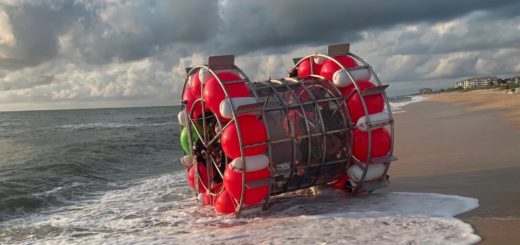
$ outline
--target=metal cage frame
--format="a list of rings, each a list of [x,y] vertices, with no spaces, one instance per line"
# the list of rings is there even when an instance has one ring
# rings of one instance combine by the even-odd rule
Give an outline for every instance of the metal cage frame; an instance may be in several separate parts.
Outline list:
[[[363,169],[363,174],[361,179],[355,183],[357,185],[352,190],[354,193],[364,191],[372,191],[386,186],[389,181],[388,172],[391,162],[398,159],[394,156],[394,144],[395,140],[394,121],[389,101],[387,96],[385,90],[389,85],[383,85],[379,78],[370,65],[360,57],[350,52],[350,43],[329,45],[327,55],[317,53],[302,57],[293,59],[294,65],[289,74],[294,74],[300,64],[305,60],[309,60],[311,72],[310,76],[324,79],[324,77],[314,74],[313,68],[314,62],[314,57],[321,57],[331,61],[340,67],[341,71],[346,73],[356,88],[348,95],[344,97],[345,104],[353,95],[358,94],[366,117],[368,141],[367,159],[365,165],[351,156],[352,163],[348,164],[347,168],[354,164]],[[390,152],[385,157],[372,158],[372,129],[378,127],[384,126],[389,124],[391,139]],[[386,109],[390,119],[381,124],[373,124],[370,120],[368,109],[364,96],[374,95],[375,94],[381,94],[384,100]],[[369,165],[374,163],[381,163],[385,164],[385,168],[384,173],[385,179],[383,183],[377,183],[364,189],[365,179],[368,171]],[[361,69],[368,69],[377,86],[372,88],[361,90],[351,71]],[[347,55],[352,57],[362,65],[354,68],[346,68],[338,61],[333,57],[340,55]]]
[[[389,102],[384,91],[388,85],[382,85],[378,77],[369,65],[359,57],[349,52],[349,44],[330,45],[328,55],[318,53],[295,59],[295,65],[289,73],[293,74],[301,62],[306,59],[310,60],[311,74],[313,74],[313,57],[322,57],[336,63],[349,77],[353,82],[355,89],[350,95],[344,96],[334,84],[330,83],[335,90],[336,96],[327,100],[316,99],[306,86],[301,81],[294,77],[257,82],[252,82],[241,69],[234,64],[234,56],[230,55],[209,57],[208,64],[186,68],[186,74],[182,91],[183,95],[191,77],[201,69],[205,69],[217,80],[225,95],[226,102],[230,105],[232,117],[224,126],[221,121],[217,119],[219,130],[214,137],[210,139],[206,129],[208,126],[206,122],[206,104],[202,97],[196,98],[190,111],[186,111],[188,120],[187,127],[189,145],[193,152],[192,128],[194,123],[192,116],[196,104],[200,103],[202,111],[202,136],[197,129],[195,131],[205,147],[211,146],[218,140],[225,128],[237,121],[237,117],[245,113],[259,112],[266,130],[267,141],[244,146],[239,123],[235,123],[239,142],[241,159],[244,164],[240,170],[242,174],[242,190],[240,200],[232,200],[236,203],[235,215],[243,214],[256,211],[261,208],[265,209],[270,205],[271,195],[282,193],[288,189],[277,191],[273,182],[274,172],[270,171],[270,178],[258,181],[246,182],[247,165],[244,152],[246,148],[265,144],[270,163],[268,167],[273,168],[272,145],[284,141],[292,141],[293,153],[291,166],[292,170],[296,155],[296,139],[301,138],[309,138],[308,147],[311,148],[311,137],[322,136],[325,144],[327,134],[340,133],[339,131],[332,132],[326,131],[321,110],[319,114],[321,125],[321,133],[311,134],[303,105],[288,84],[292,83],[299,84],[312,100],[304,103],[312,104],[316,107],[317,103],[334,101],[344,108],[345,112],[341,114],[344,123],[347,127],[342,130],[350,137],[346,140],[348,144],[345,170],[354,164],[363,169],[363,175],[360,181],[356,182],[351,191],[355,193],[363,191],[371,191],[386,186],[388,182],[388,171],[391,161],[396,159],[393,157],[394,143],[394,134],[393,119]],[[265,89],[272,90],[279,101],[283,101],[273,84],[277,84],[291,93],[293,98],[298,100],[294,107],[299,107],[302,112],[307,129],[307,136],[295,136],[293,124],[289,123],[290,137],[274,141],[270,132],[266,116],[267,101],[263,101],[258,93],[259,86],[265,86]],[[355,93],[359,95],[367,121],[368,143],[368,157],[365,166],[352,157],[353,130],[357,127],[348,114],[347,102]],[[390,125],[391,139],[390,153],[386,156],[378,158],[371,158],[372,147],[371,128]],[[371,124],[364,96],[370,95],[382,93],[389,116],[389,120],[383,124]],[[257,104],[252,104],[235,107],[226,85],[241,82],[247,84],[251,97],[255,98]],[[261,203],[244,208],[245,188],[252,188],[261,186],[269,186],[269,193]],[[350,71],[367,68],[378,86],[364,90],[361,90]],[[372,183],[364,182],[370,163],[385,163],[384,180]],[[355,68],[345,68],[333,57],[340,54],[352,56],[363,65]],[[217,74],[221,70],[227,70],[231,69],[239,73],[241,79],[233,81],[222,81]],[[223,179],[223,175],[212,156],[206,157],[207,179],[211,179],[214,168]],[[222,192],[223,187],[214,192],[209,180],[207,186],[203,186],[209,193],[210,204],[213,204],[213,198]],[[195,168],[195,175],[198,180],[194,181],[196,194],[200,193],[199,181],[201,177],[198,166],[198,161],[192,161]],[[326,145],[324,145],[320,166],[326,164]],[[282,108],[274,108],[285,111],[288,117],[289,105],[283,104]],[[309,79],[325,79],[318,75],[311,75]],[[306,167],[310,167],[310,154],[309,152]],[[181,102],[181,110],[186,110],[186,104]],[[229,159],[225,156],[225,165],[229,165]],[[200,85],[202,93],[204,85],[202,81]],[[316,183],[316,179],[311,186]]]

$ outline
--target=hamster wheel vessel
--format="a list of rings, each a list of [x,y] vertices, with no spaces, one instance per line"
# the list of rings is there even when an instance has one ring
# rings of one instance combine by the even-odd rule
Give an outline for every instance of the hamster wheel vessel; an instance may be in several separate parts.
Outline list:
[[[389,104],[384,91],[387,85],[382,85],[370,66],[359,57],[349,52],[349,44],[329,45],[328,54],[314,54],[301,58],[297,58],[288,78],[251,82],[243,72],[235,65],[233,56],[215,56],[209,58],[208,64],[188,68],[183,91],[182,109],[179,113],[179,121],[182,127],[181,144],[186,154],[181,160],[188,170],[188,183],[193,188],[201,203],[214,206],[217,212],[238,214],[245,211],[268,207],[271,196],[299,189],[328,184],[338,188],[343,188],[352,193],[370,192],[388,185],[388,169],[393,158],[393,121]]]

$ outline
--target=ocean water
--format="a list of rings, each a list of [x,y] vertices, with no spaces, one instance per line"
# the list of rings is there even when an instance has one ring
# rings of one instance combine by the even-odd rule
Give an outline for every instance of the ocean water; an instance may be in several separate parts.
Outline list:
[[[175,162],[181,152],[177,144],[179,131],[176,121],[177,107],[156,107],[147,108],[44,111],[18,112],[0,112],[0,220],[36,212],[42,209],[65,205],[90,196],[98,192],[112,189],[125,188],[130,180],[152,176],[181,169]]]
[[[471,227],[453,216],[478,207],[478,199],[426,193],[377,193],[367,196],[351,197],[340,191],[324,189],[316,195],[301,191],[276,197],[270,209],[256,215],[238,218],[216,215],[211,208],[196,205],[195,196],[186,184],[185,170],[178,161],[182,154],[178,144],[179,130],[176,120],[178,108],[174,107],[17,112],[0,112],[0,244],[68,244],[72,243],[93,244],[189,244],[197,243],[254,244],[314,244],[318,243],[383,244],[407,243],[412,244],[471,244],[480,240]],[[418,100],[410,96],[391,103],[402,103]]]

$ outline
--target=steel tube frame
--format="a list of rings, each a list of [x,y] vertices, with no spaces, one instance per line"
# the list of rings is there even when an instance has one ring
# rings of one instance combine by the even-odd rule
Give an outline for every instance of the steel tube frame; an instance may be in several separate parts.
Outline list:
[[[211,147],[220,137],[223,130],[235,122],[240,149],[241,159],[245,165],[240,170],[242,174],[242,190],[240,199],[235,201],[237,205],[234,215],[239,215],[244,205],[244,197],[247,186],[246,179],[247,167],[244,149],[260,145],[267,145],[267,153],[270,163],[271,170],[274,162],[272,154],[272,144],[291,141],[293,153],[291,157],[291,168],[289,180],[295,172],[295,167],[297,144],[297,140],[308,139],[307,144],[308,151],[305,168],[314,167],[320,167],[325,164],[332,164],[346,161],[346,168],[354,164],[363,166],[363,176],[356,186],[355,192],[361,188],[368,172],[369,165],[372,161],[372,134],[373,126],[370,120],[367,104],[360,88],[350,71],[361,69],[367,69],[378,86],[382,86],[381,81],[369,65],[358,56],[349,52],[346,54],[357,60],[362,65],[354,68],[346,68],[334,58],[323,54],[313,54],[300,59],[292,69],[291,74],[298,67],[301,62],[307,59],[310,61],[311,73],[310,78],[324,79],[320,76],[313,73],[314,57],[320,57],[330,60],[340,67],[348,76],[354,84],[355,90],[347,96],[343,95],[337,87],[331,83],[337,96],[330,90],[332,98],[316,98],[305,84],[310,83],[317,85],[315,81],[301,81],[294,78],[290,78],[252,83],[242,70],[233,64],[231,67],[210,67],[210,65],[201,65],[193,67],[187,72],[182,90],[183,94],[191,77],[198,71],[205,69],[217,80],[225,95],[225,99],[231,107],[232,118],[224,127],[221,121],[217,118],[219,130],[211,140],[207,131],[206,112],[206,105],[202,98],[197,98],[189,112],[185,103],[181,103],[181,109],[187,111],[188,122],[186,126],[188,131],[188,141],[193,154],[193,146],[192,129],[194,122],[192,116],[196,104],[201,103],[202,115],[202,136],[198,130],[195,130],[205,147]],[[347,104],[348,99],[357,93],[359,97],[366,117],[367,131],[368,135],[367,158],[365,164],[353,159],[352,147],[345,149],[348,158],[327,162],[327,135],[345,132],[347,143],[350,147],[353,142],[355,124],[348,115],[349,111]],[[242,135],[238,121],[238,113],[225,85],[242,82],[247,84],[251,95],[259,103],[265,103],[263,109],[259,110],[267,133],[267,141],[254,144],[244,145]],[[335,130],[327,131],[322,113],[317,107],[320,102],[336,102],[339,109],[343,110],[341,117],[346,128]],[[288,120],[289,137],[280,139],[274,140],[265,113],[278,110],[284,112]],[[297,136],[295,131],[293,119],[290,118],[289,111],[298,108],[304,121],[307,132],[305,135]],[[323,136],[322,156],[320,164],[311,164],[312,152],[312,137]],[[305,105],[314,105],[313,109],[317,111],[320,122],[320,133],[312,133],[309,120],[305,112]],[[395,139],[393,126],[394,122],[389,102],[385,92],[381,92],[389,115],[389,124],[391,135],[391,147],[388,156],[393,156]],[[241,80],[223,82],[218,76],[219,69],[232,69],[239,72]],[[218,167],[213,155],[209,153],[206,156],[206,161],[208,180],[214,175],[210,172],[214,166],[218,173],[223,179],[223,174]],[[265,209],[269,205],[271,193],[281,193],[287,190],[289,181],[287,181],[283,189],[278,190],[272,189],[275,185],[269,185],[269,194],[264,200],[263,205]],[[301,102],[293,87],[301,87],[310,98],[310,101]],[[296,105],[290,105],[279,95],[281,88],[295,99]],[[213,203],[213,196],[219,195],[222,189],[213,194],[211,181],[207,186],[201,181],[210,195],[210,202]],[[267,108],[267,102],[273,95],[282,106]],[[266,96],[267,100],[263,102],[257,91],[261,89],[271,90],[272,94]],[[197,179],[201,180],[197,160],[194,165]],[[384,177],[387,175],[391,160],[385,163]],[[195,181],[195,193],[199,194],[199,181]],[[225,157],[226,168],[229,163],[229,159]],[[317,175],[312,184],[313,186],[318,179]],[[270,178],[275,177],[272,169]],[[205,84],[201,83],[201,92]],[[260,89],[260,84],[266,86]]]
[[[310,59],[311,75],[312,77],[316,76],[313,71],[313,65],[314,57],[322,57],[333,62],[341,68],[339,69],[346,73],[354,85],[355,89],[352,94],[348,96],[349,98],[357,93],[360,99],[366,118],[368,138],[367,155],[367,160],[363,167],[363,176],[357,184],[357,189],[361,188],[366,177],[371,160],[372,146],[372,124],[371,124],[367,105],[364,96],[362,95],[362,91],[350,71],[360,69],[368,69],[368,70],[378,86],[382,86],[382,83],[371,67],[371,66],[358,56],[350,52],[344,54],[352,57],[361,63],[363,65],[353,68],[347,68],[334,58],[330,56],[318,53],[306,56],[299,60],[290,71],[291,75],[305,59]],[[391,136],[391,143],[389,156],[393,156],[395,138],[394,135],[394,122],[389,102],[385,92],[383,91],[382,93],[389,116]],[[385,164],[384,176],[386,176],[389,170],[390,162]],[[352,158],[352,153],[349,153],[350,157]],[[347,101],[348,97],[344,100]],[[353,131],[352,136],[353,138]]]

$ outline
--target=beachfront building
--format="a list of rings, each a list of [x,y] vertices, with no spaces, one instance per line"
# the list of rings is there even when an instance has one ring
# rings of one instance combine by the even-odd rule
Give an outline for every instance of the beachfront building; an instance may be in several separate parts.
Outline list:
[[[483,88],[488,86],[491,85],[497,84],[499,78],[495,77],[475,77],[477,78],[472,78],[461,81],[456,82],[455,87],[458,88],[468,89],[473,88]]]
[[[433,93],[433,90],[430,88],[422,88],[419,90],[419,94],[429,94]]]
[[[515,76],[517,77],[512,77],[507,79],[507,83],[509,84],[513,83],[516,84],[520,84],[520,76]]]

